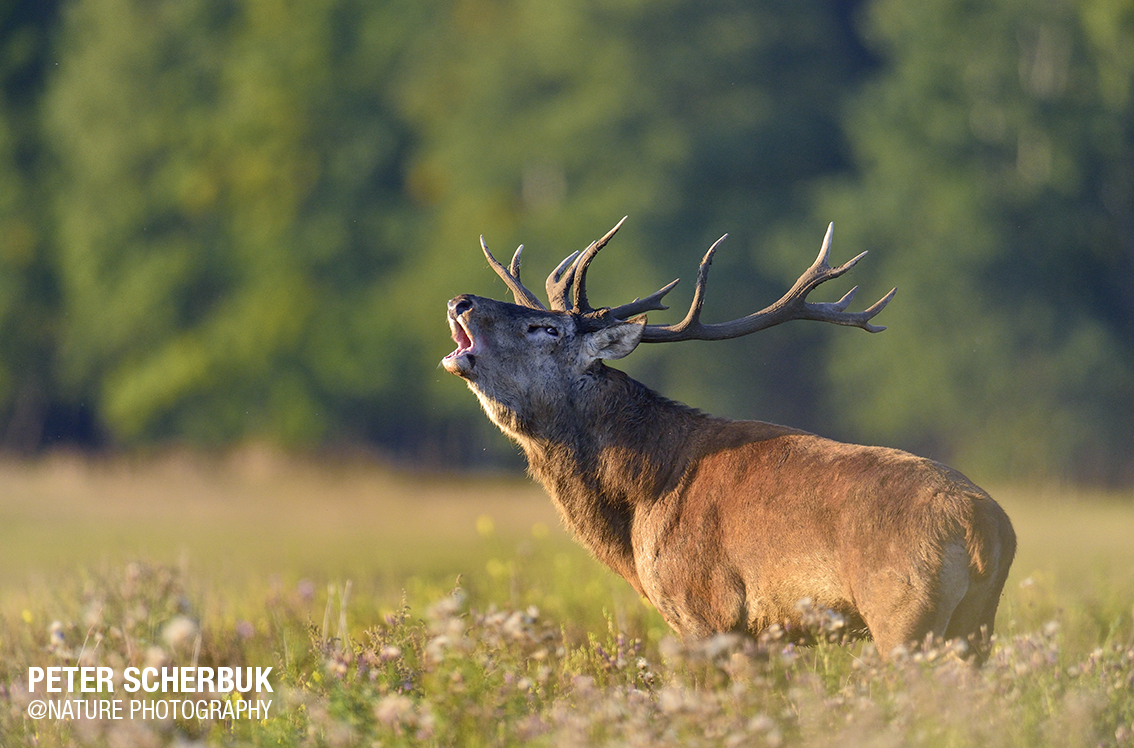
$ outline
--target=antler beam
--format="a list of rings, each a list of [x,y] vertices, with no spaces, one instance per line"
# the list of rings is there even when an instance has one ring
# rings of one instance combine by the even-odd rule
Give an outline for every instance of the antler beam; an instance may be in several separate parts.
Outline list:
[[[700,264],[697,283],[689,311],[682,321],[673,325],[646,325],[641,342],[674,342],[686,340],[720,340],[744,336],[794,319],[807,319],[843,325],[859,327],[870,332],[880,332],[886,328],[871,324],[870,320],[886,306],[896,293],[896,287],[865,311],[854,313],[846,311],[858,288],[853,288],[837,302],[807,302],[806,297],[818,285],[840,276],[852,268],[867,252],[863,253],[834,269],[828,264],[833,228],[833,223],[828,228],[819,253],[811,267],[803,273],[787,293],[771,305],[745,317],[722,323],[706,324],[700,322],[700,313],[705,298],[708,270],[715,252],[727,234],[710,247]]]

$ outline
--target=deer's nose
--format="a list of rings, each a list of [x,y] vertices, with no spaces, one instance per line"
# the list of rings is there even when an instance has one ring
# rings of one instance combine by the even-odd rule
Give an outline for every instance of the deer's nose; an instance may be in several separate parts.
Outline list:
[[[473,307],[473,303],[471,299],[464,295],[455,297],[448,302],[448,307],[452,316],[458,316],[469,310]]]

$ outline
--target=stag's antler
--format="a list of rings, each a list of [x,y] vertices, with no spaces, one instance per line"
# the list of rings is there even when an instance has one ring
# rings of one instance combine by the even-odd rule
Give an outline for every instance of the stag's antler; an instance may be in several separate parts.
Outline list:
[[[597,311],[588,304],[585,287],[586,272],[595,256],[606,245],[627,219],[623,217],[612,229],[581,252],[574,252],[562,261],[548,277],[545,285],[551,309],[568,310],[578,313]],[[679,283],[677,279],[649,296],[609,310],[612,317],[623,319],[652,310],[664,310],[669,308],[660,303],[662,298]]]
[[[586,274],[590,264],[597,254],[619,230],[628,217],[623,217],[612,229],[581,252],[577,251],[565,258],[548,276],[545,286],[551,310],[585,313],[597,311],[588,304],[585,286]],[[508,268],[496,260],[489,250],[482,235],[481,240],[482,249],[491,267],[505,282],[513,294],[516,304],[537,309],[546,309],[534,293],[525,287],[520,280],[520,268],[523,245],[518,247]],[[639,299],[611,310],[611,315],[621,320],[650,310],[664,310],[669,308],[660,303],[660,299],[678,284],[677,279],[644,299]]]
[[[505,282],[512,292],[516,304],[535,309],[546,309],[534,294],[523,285],[520,279],[520,269],[523,244],[519,245],[513,256],[509,268],[505,268],[491,253],[488,248],[483,236],[481,236],[480,241],[482,249],[490,265]]]
[[[681,322],[671,325],[645,325],[641,342],[675,342],[685,340],[720,340],[744,336],[794,319],[806,319],[858,327],[871,332],[880,332],[886,328],[869,323],[889,302],[896,293],[896,287],[865,311],[855,313],[846,311],[857,290],[857,285],[836,302],[808,302],[805,297],[817,286],[850,270],[868,252],[864,252],[834,269],[828,263],[833,229],[832,223],[828,228],[816,260],[799,278],[788,292],[772,305],[750,315],[727,322],[708,324],[699,321],[705,297],[708,272],[714,253],[727,236],[723,236],[711,246],[700,263],[697,282],[689,311]],[[594,258],[626,221],[625,217],[608,232],[581,252],[573,252],[551,272],[545,283],[550,309],[585,314],[598,311],[589,305],[585,287],[587,270]],[[536,309],[546,308],[520,280],[522,245],[516,250],[509,267],[505,267],[492,256],[482,237],[481,245],[488,262],[512,291],[517,304]],[[679,282],[675,280],[648,296],[610,309],[610,317],[624,320],[647,311],[668,309],[661,301]]]
[[[744,317],[723,323],[705,324],[700,322],[700,313],[704,302],[708,271],[715,251],[727,236],[723,236],[710,247],[700,264],[697,283],[689,311],[682,321],[673,325],[646,325],[641,340],[645,342],[673,342],[685,340],[720,340],[744,336],[794,319],[807,319],[858,327],[871,332],[881,332],[885,327],[873,325],[868,322],[885,307],[896,293],[896,287],[865,311],[854,313],[845,311],[858,290],[856,285],[838,301],[831,303],[806,301],[807,295],[820,284],[840,276],[849,270],[867,253],[863,252],[849,261],[833,269],[828,262],[833,229],[833,223],[828,228],[819,253],[811,267],[803,273],[788,292],[776,302],[764,309]]]

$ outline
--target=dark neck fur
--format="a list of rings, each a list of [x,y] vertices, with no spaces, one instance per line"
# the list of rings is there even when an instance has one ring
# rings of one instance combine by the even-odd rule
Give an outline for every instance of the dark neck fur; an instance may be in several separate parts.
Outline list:
[[[602,560],[637,585],[630,542],[630,530],[636,508],[651,503],[679,482],[686,465],[674,463],[673,457],[686,451],[681,447],[699,427],[713,418],[662,396],[621,372],[598,364],[588,374],[590,381],[547,423],[526,423],[518,429],[516,438],[527,455],[531,474],[548,490],[572,532]]]

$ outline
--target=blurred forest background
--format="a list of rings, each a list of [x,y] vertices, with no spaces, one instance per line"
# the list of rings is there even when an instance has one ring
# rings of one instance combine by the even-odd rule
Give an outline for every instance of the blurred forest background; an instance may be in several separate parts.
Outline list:
[[[1134,481],[1134,4],[1127,0],[584,0],[0,0],[0,443],[9,453],[31,454],[60,445],[117,450],[179,444],[212,448],[253,441],[303,449],[361,444],[424,465],[476,465],[517,459],[460,382],[436,367],[451,346],[443,304],[459,292],[507,296],[477,248],[480,233],[500,256],[525,243],[526,278],[535,280],[629,213],[630,221],[594,267],[592,299],[612,306],[684,277],[657,323],[681,316],[704,248],[728,231],[709,286],[706,320],[728,319],[772,302],[811,263],[828,222],[835,221],[834,260],[871,250],[851,276],[861,287],[858,310],[897,285],[881,334],[798,322],[738,341],[643,347],[621,365],[665,394],[718,414],[780,421],[844,439],[900,446],[949,461],[978,479]],[[852,284],[837,281],[815,295],[832,301]]]

